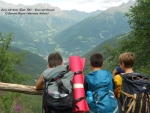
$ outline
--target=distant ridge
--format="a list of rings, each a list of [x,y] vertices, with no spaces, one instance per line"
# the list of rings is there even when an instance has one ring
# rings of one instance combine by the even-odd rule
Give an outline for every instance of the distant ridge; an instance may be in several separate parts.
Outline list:
[[[105,41],[106,40],[116,36],[119,35],[129,32],[131,30],[128,24],[128,19],[129,18],[125,17],[124,12],[128,11],[129,7],[135,3],[131,1],[123,4],[117,7],[113,7],[106,10],[102,12],[97,15],[89,17],[72,26],[53,36],[53,39],[57,45],[52,49],[58,50],[66,57],[68,57],[75,54],[82,55],[86,53],[92,49],[99,44]]]
[[[20,16],[4,16],[7,18],[4,23],[3,22],[1,27],[5,26],[5,24],[8,25],[6,20],[9,19],[13,22],[8,26],[11,28],[16,29],[21,28],[17,31],[21,30],[20,34],[18,34],[19,36],[16,41],[13,42],[13,46],[21,48],[21,49],[30,51],[38,54],[44,58],[51,52],[56,51],[60,52],[66,60],[70,55],[83,55],[98,45],[106,40],[116,36],[122,34],[129,32],[131,30],[127,22],[128,21],[127,17],[124,17],[124,12],[126,12],[129,8],[129,6],[133,4],[133,2],[129,2],[121,5],[117,7],[113,7],[106,10],[102,12],[100,11],[99,13],[95,12],[91,13],[86,13],[73,10],[71,11],[63,11],[58,8],[55,8],[48,4],[36,4],[34,6],[28,6],[20,5],[24,8],[30,7],[34,8],[35,7],[38,8],[54,8],[56,12],[51,12],[51,14],[46,16],[24,16],[26,15]],[[12,7],[19,7],[20,3],[19,5],[12,5]],[[7,3],[2,3],[6,6],[7,6]],[[0,3],[0,9],[2,5]],[[9,3],[8,6],[10,5]]]
[[[33,5],[26,5],[20,4],[16,5],[8,3],[1,1],[0,4],[0,8],[8,9],[20,9],[18,8],[27,9],[36,9],[34,8],[41,9],[45,8],[50,9],[55,9],[55,11],[50,11],[48,15],[40,15],[36,16],[32,15],[7,15],[3,14],[6,12],[0,12],[0,20],[2,20],[0,23],[0,31],[5,33],[10,32],[14,32],[14,37],[13,46],[20,48],[24,50],[27,50],[31,52],[36,53],[40,55],[44,58],[51,52],[54,51],[54,49],[51,51],[50,49],[55,47],[51,45],[49,50],[49,43],[55,43],[52,38],[52,35],[56,34],[61,31],[88,17],[92,15],[95,15],[101,12],[101,11],[92,12],[90,13],[82,12],[74,10],[68,11],[64,11],[56,7],[54,7],[49,4],[45,3],[43,4],[41,3]],[[21,11],[25,13],[28,11]],[[14,13],[17,11],[13,11]],[[48,41],[48,45],[47,43]]]

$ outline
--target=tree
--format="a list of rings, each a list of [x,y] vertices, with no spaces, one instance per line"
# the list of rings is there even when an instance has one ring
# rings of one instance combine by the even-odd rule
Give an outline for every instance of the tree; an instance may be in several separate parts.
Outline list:
[[[29,77],[26,74],[20,73],[16,71],[16,67],[17,65],[21,65],[21,61],[23,57],[24,57],[26,53],[24,52],[17,53],[10,50],[9,49],[11,48],[10,45],[13,38],[13,33],[9,33],[5,35],[3,35],[0,31],[0,80],[3,82],[19,83],[20,83],[25,80],[25,79]]]
[[[140,65],[145,66],[143,65],[147,66],[150,62],[149,56],[150,50],[150,6],[149,8],[150,4],[150,1],[148,0],[137,0],[134,6],[133,5],[127,14],[126,12],[126,15],[129,19],[129,23],[131,28],[133,29],[131,33],[132,41],[129,41],[132,46],[134,43],[135,47],[133,46],[134,47],[131,50],[133,49],[135,53],[138,57],[138,63],[139,61]]]
[[[11,51],[11,47],[10,45],[12,41],[13,37],[13,33],[9,33],[4,35],[0,32],[0,81],[4,82],[15,83],[21,83],[29,79],[29,75],[22,73],[21,73],[16,70],[16,66],[20,66],[21,64],[21,62],[26,53],[24,52],[15,52]],[[13,113],[18,110],[22,110],[21,107],[22,109],[21,103],[20,94],[17,93],[5,92],[0,91],[0,102],[2,106],[0,106],[1,112],[9,113],[11,112]]]
[[[150,0],[137,0],[134,5],[130,7],[129,12],[125,13],[125,17],[126,15],[129,19],[128,23],[132,29],[133,30],[124,37],[122,39],[117,45],[115,50],[112,50],[111,47],[107,47],[106,53],[109,49],[109,60],[113,58],[114,56],[114,51],[118,51],[116,53],[119,57],[119,54],[124,53],[122,52],[129,51],[135,53],[136,57],[136,63],[134,67],[136,72],[137,71],[143,72],[149,74],[150,74],[150,55],[149,57],[150,49],[150,6]],[[116,57],[115,59],[117,59]]]

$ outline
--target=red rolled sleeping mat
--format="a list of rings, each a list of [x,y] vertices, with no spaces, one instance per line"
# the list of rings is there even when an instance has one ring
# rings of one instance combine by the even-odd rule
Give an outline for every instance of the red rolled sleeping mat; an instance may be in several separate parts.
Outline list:
[[[85,58],[80,58],[80,56],[72,56],[69,58],[70,68],[72,72],[74,72],[73,82],[73,86],[74,100],[75,106],[74,111],[76,112],[80,111],[84,112],[89,111],[89,108],[85,98],[84,84],[84,78],[83,71],[85,62]]]

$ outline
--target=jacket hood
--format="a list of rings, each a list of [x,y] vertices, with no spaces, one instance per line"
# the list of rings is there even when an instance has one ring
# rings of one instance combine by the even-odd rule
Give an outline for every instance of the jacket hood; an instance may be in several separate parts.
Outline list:
[[[95,90],[102,87],[107,86],[112,82],[112,76],[110,72],[106,70],[99,70],[97,71],[91,72],[87,75],[86,76],[86,81],[88,84],[89,89]]]
[[[44,80],[46,80],[46,81],[48,85],[48,81],[52,79],[52,77],[59,75],[61,73],[65,72],[64,76],[61,78],[61,80],[63,84],[69,91],[70,93],[72,91],[72,87],[71,82],[74,75],[75,74],[71,71],[70,71],[66,73],[67,69],[68,70],[66,65],[62,65],[58,66],[54,68],[49,68],[45,70],[42,74],[43,74]],[[52,81],[54,82],[50,82],[53,84],[48,86],[48,91],[50,91],[57,90],[58,92],[58,87],[55,81]]]
[[[57,76],[59,74],[63,72],[66,72],[67,70],[67,66],[65,65],[62,66],[61,64],[60,66],[58,66],[54,68],[48,68],[42,73],[44,77],[45,80],[50,80],[53,76]]]

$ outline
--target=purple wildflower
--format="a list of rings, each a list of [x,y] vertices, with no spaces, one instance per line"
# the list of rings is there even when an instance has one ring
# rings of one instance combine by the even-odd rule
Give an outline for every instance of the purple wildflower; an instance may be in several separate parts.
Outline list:
[[[20,105],[16,105],[14,109],[16,113],[20,113],[22,110],[22,106]]]

